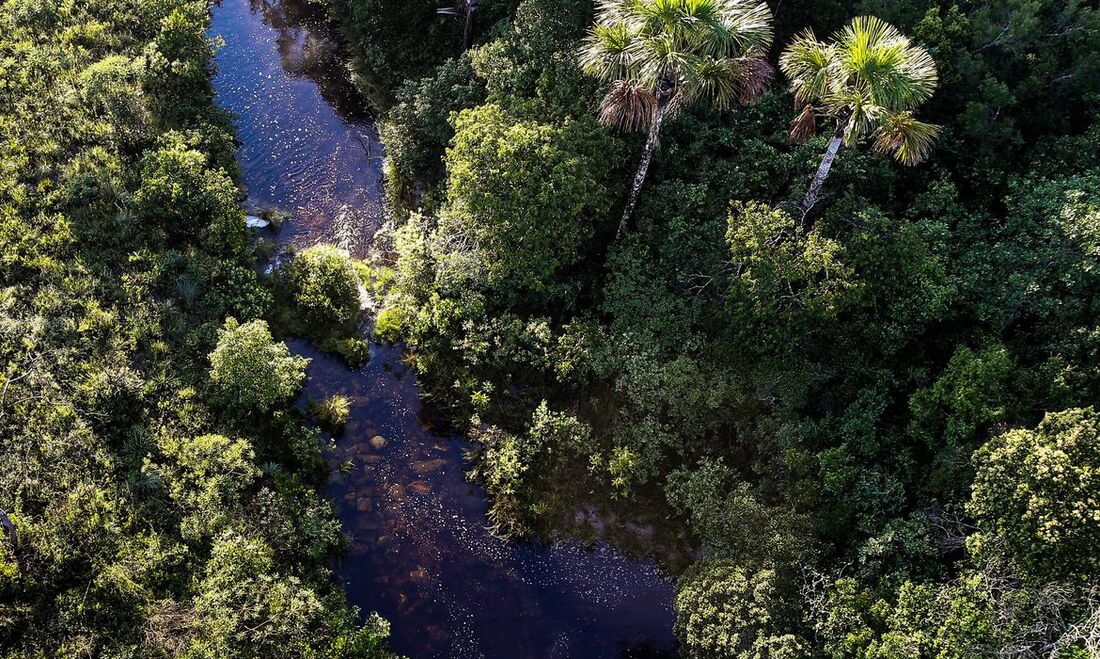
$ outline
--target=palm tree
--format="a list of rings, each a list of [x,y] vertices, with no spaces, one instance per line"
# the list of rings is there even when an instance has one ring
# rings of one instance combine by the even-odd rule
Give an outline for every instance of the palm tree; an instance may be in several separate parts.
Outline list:
[[[791,82],[790,89],[802,111],[791,123],[791,140],[806,141],[816,134],[817,117],[824,117],[835,121],[835,129],[815,177],[800,206],[804,216],[819,199],[822,187],[841,145],[851,146],[868,135],[873,135],[875,152],[892,154],[901,164],[914,165],[924,160],[939,132],[939,127],[913,119],[913,110],[930,98],[938,83],[935,61],[924,48],[912,44],[908,38],[891,25],[873,16],[856,17],[827,44],[819,41],[809,29],[798,36],[780,57],[780,67]]]
[[[628,131],[648,129],[648,136],[618,229],[621,235],[632,213],[657,143],[662,123],[684,107],[702,99],[720,109],[751,102],[762,94],[772,76],[772,67],[764,60],[772,39],[772,13],[762,0],[599,0],[595,24],[585,40],[580,54],[582,70],[610,84],[600,107],[599,121]]]

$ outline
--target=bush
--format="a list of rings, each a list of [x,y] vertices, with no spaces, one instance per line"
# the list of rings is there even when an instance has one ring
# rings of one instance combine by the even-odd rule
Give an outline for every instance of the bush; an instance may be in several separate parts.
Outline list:
[[[360,311],[359,276],[348,254],[330,245],[316,245],[299,252],[287,267],[282,280],[289,298],[302,324],[313,333],[324,335],[345,329],[357,319]]]
[[[400,306],[386,306],[381,309],[377,316],[374,329],[374,335],[379,338],[385,341],[397,341],[401,336],[402,330],[406,323],[406,311],[404,307]]]
[[[215,399],[226,407],[245,414],[253,411],[264,413],[297,394],[304,382],[307,359],[291,355],[285,343],[273,341],[266,322],[257,320],[240,325],[236,319],[228,318],[218,336],[217,346],[210,355],[210,378]]]

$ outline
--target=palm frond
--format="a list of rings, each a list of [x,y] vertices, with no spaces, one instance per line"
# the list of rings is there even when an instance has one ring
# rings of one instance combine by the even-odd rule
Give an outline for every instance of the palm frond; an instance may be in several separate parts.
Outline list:
[[[630,51],[635,35],[622,24],[606,25],[597,24],[583,41],[579,55],[581,69],[588,74],[606,81],[625,77],[630,73],[632,66]]]
[[[907,50],[903,68],[904,74],[909,81],[911,87],[910,96],[908,103],[910,107],[914,107],[931,97],[938,85],[938,71],[932,55],[925,48],[912,44]]]
[[[736,45],[738,52],[729,51],[724,54],[730,56],[764,56],[770,48],[773,38],[773,13],[766,3],[758,0],[726,0],[722,5],[722,20],[726,30]]]
[[[686,100],[705,99],[718,109],[727,109],[736,103],[740,95],[738,87],[739,83],[737,74],[728,65],[726,60],[717,60],[708,58],[698,61],[692,68],[685,70],[685,83],[682,90],[682,95]]]
[[[764,0],[598,0],[596,23],[585,40],[580,52],[581,67],[584,71],[605,81],[631,80],[664,102],[677,96],[682,104],[693,98],[708,98],[720,107],[751,101],[760,95],[773,73],[763,60],[773,37],[771,12]]]
[[[907,111],[891,114],[883,119],[882,124],[876,132],[873,150],[878,153],[891,154],[902,164],[911,166],[920,163],[926,158],[940,131],[940,127],[914,119],[912,113]]]
[[[692,38],[696,40],[702,53],[716,58],[758,56],[766,54],[773,40],[772,13],[766,3],[755,0],[683,0],[692,20],[697,23]]]
[[[744,105],[752,104],[761,97],[767,89],[774,76],[774,69],[770,63],[762,57],[742,57],[729,60],[728,66],[737,78],[740,91],[738,102]]]
[[[617,80],[612,82],[599,108],[599,120],[602,124],[615,127],[627,132],[632,132],[648,128],[654,116],[657,104],[655,95],[648,89],[634,81],[628,80]]]
[[[889,113],[888,109],[875,103],[867,97],[853,90],[844,106],[848,113],[844,139],[844,145],[853,146],[861,139],[871,134],[877,129],[881,122]]]
[[[872,102],[895,111],[912,108],[929,98],[937,85],[937,76],[934,62],[925,49],[911,44],[908,38],[891,25],[872,15],[854,18],[839,34],[837,64],[844,72],[844,78],[854,81],[855,87]]]
[[[834,52],[834,48],[819,41],[811,30],[808,29],[795,38],[780,56],[779,64],[782,71],[790,82],[790,90],[800,103],[809,103],[825,97],[834,85],[832,80]]]
[[[595,13],[597,25],[611,25],[623,23],[631,16],[631,11],[634,4],[634,0],[598,0]]]
[[[663,85],[678,85],[691,75],[693,70],[701,66],[705,58],[697,53],[683,49],[670,34],[661,34],[637,38],[631,49],[630,55],[637,68],[637,72],[633,77],[649,88],[654,90]]]
[[[791,122],[789,134],[791,143],[802,144],[807,142],[817,134],[817,118],[816,113],[812,105],[806,104],[796,118]]]

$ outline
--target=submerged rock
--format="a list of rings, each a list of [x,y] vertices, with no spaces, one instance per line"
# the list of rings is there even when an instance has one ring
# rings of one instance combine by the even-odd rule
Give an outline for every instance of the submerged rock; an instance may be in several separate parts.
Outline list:
[[[386,446],[387,442],[385,438],[380,435],[376,435],[370,439],[370,444],[375,450],[380,450]]]
[[[433,642],[439,643],[447,640],[450,635],[441,625],[429,625],[425,628],[428,636]]]
[[[395,483],[390,487],[389,492],[390,496],[394,501],[399,502],[403,501],[406,497],[404,489],[401,485]]]
[[[430,492],[432,488],[428,482],[424,481],[414,481],[407,486],[412,491],[418,494],[426,494]]]
[[[442,459],[433,459],[429,460],[417,461],[411,463],[411,467],[414,472],[421,474],[437,471],[446,464],[446,460]]]

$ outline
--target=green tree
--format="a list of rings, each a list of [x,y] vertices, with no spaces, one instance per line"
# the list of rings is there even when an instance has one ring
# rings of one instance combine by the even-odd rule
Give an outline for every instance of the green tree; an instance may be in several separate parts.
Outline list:
[[[249,441],[242,439],[231,439],[221,435],[209,434],[192,438],[168,438],[161,441],[160,446],[165,458],[164,462],[147,464],[145,470],[147,474],[154,474],[164,482],[170,496],[184,512],[182,527],[185,537],[194,538],[208,536],[225,527],[239,512],[243,493],[260,471],[254,464],[255,456]]]
[[[431,0],[324,0],[334,15],[339,17],[339,24],[349,48],[349,69],[352,81],[377,110],[387,110],[393,103],[393,92],[405,79],[416,79],[429,73],[432,67],[453,54],[459,44],[461,27],[457,22],[438,16],[437,11],[442,4]]]
[[[137,81],[141,69],[132,58],[119,55],[111,55],[85,68],[80,74],[81,98],[98,112],[108,116],[110,125],[120,132],[121,141],[124,146],[136,143],[145,136],[148,120],[141,88]]]
[[[585,40],[580,55],[583,70],[611,85],[600,107],[600,122],[627,130],[648,130],[648,134],[617,233],[621,235],[631,215],[647,173],[664,121],[685,107],[702,100],[720,109],[753,101],[763,93],[773,73],[765,58],[772,39],[772,13],[765,3],[754,0],[606,0],[600,3],[595,25]]]
[[[316,331],[330,330],[334,327],[344,327],[355,321],[360,311],[359,276],[347,252],[330,245],[319,244],[308,248],[296,254],[286,269],[284,281],[296,311],[307,326]]]
[[[280,570],[273,549],[261,539],[227,531],[214,545],[205,575],[197,585],[194,608],[199,620],[198,635],[189,649],[190,656],[240,658],[259,656],[281,658],[311,656],[371,658],[388,656],[382,646],[389,627],[375,615],[369,616],[366,625],[357,629],[350,610],[329,608],[323,594],[310,587],[297,576]]]
[[[1006,416],[1004,405],[1009,396],[1008,387],[1015,368],[1008,351],[1001,345],[992,345],[978,352],[963,346],[956,350],[941,376],[930,386],[916,391],[909,400],[912,417],[909,430],[914,436],[937,448],[971,445],[979,431]]]
[[[736,315],[735,323],[752,333],[752,340],[776,341],[789,345],[822,325],[822,321],[833,319],[856,299],[861,287],[841,242],[824,235],[818,227],[807,229],[796,222],[786,210],[771,208],[758,202],[736,203],[731,207],[726,238],[733,272],[730,283],[730,304]]]
[[[596,221],[603,216],[609,205],[605,167],[599,157],[610,147],[602,129],[587,121],[552,124],[514,118],[494,104],[460,112],[455,119],[456,134],[448,151],[448,177],[447,203],[442,211],[440,239],[447,244],[446,251],[456,257],[473,252],[491,287],[506,283],[509,290],[526,289],[545,292],[555,283],[554,277],[561,269],[579,262],[595,230]]]
[[[849,578],[836,579],[815,602],[814,629],[828,655],[835,658],[892,659],[900,657],[936,657],[944,659],[1002,656],[1008,653],[1022,657],[1056,656],[1078,659],[1095,656],[1096,590],[1060,582],[1035,582],[1024,579],[1004,560],[993,560],[969,567],[948,583],[906,581],[897,588],[895,597],[888,601]]]
[[[161,23],[160,32],[145,51],[144,86],[152,101],[151,105],[156,115],[171,126],[188,125],[198,116],[211,114],[210,101],[213,93],[211,79],[214,42],[206,33],[210,10],[205,2],[180,2]]]
[[[708,556],[736,558],[740,563],[772,567],[794,564],[810,554],[808,538],[808,521],[805,517],[779,507],[764,505],[746,483],[740,481],[734,471],[717,460],[705,460],[692,469],[682,469],[669,474],[666,494],[671,505],[690,522],[693,529],[702,542],[703,550]]]
[[[210,167],[206,154],[187,145],[181,133],[170,133],[162,139],[163,147],[146,153],[142,161],[142,181],[133,199],[140,217],[150,225],[161,228],[176,242],[188,244],[204,244],[214,253],[239,254],[244,250],[246,240],[243,214],[239,208],[237,187],[225,171]]]
[[[252,411],[263,413],[269,411],[277,404],[295,396],[304,382],[307,359],[291,355],[285,343],[273,341],[266,322],[257,320],[242,324],[230,317],[219,332],[217,345],[209,357],[211,363],[210,378],[216,398],[226,406],[245,413]]]
[[[386,148],[386,154],[396,176],[394,183],[407,183],[420,179],[432,179],[440,170],[445,149],[454,134],[454,127],[447,119],[451,113],[476,106],[485,97],[484,83],[474,75],[469,56],[465,54],[440,64],[431,75],[405,82],[396,92],[396,103],[386,114],[380,126],[380,134]]]
[[[1100,554],[1095,550],[1100,544],[1100,415],[1092,408],[1077,408],[1047,415],[1035,429],[1014,429],[990,441],[973,455],[977,470],[968,510],[985,531],[973,539],[978,546],[1001,538],[1012,556],[1032,573],[1044,578],[1100,574]]]
[[[690,659],[793,659],[806,656],[809,648],[803,639],[786,631],[789,617],[778,586],[776,572],[770,569],[751,571],[730,560],[713,560],[695,563],[679,580],[675,602],[676,615],[675,632],[681,644],[681,653]]]
[[[930,54],[892,26],[873,16],[862,16],[854,19],[828,43],[820,42],[810,28],[797,36],[780,57],[780,67],[791,83],[790,88],[802,110],[791,126],[791,139],[801,142],[816,134],[818,116],[834,121],[835,127],[818,170],[800,206],[805,215],[819,199],[824,182],[842,144],[851,146],[868,135],[874,135],[874,151],[893,154],[900,163],[913,165],[923,161],[939,131],[939,127],[913,119],[913,110],[930,98],[938,83],[937,69]]]

